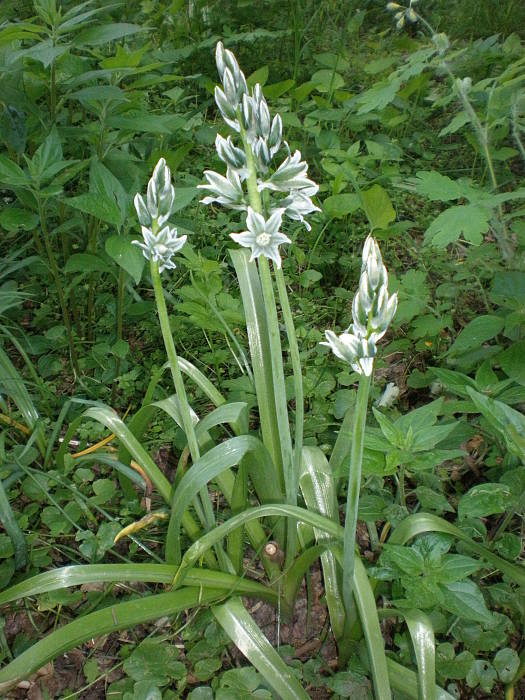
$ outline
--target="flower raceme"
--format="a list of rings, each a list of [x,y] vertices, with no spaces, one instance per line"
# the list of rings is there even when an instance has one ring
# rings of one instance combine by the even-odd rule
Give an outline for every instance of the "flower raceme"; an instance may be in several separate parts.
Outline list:
[[[146,259],[151,260],[159,264],[159,272],[177,267],[172,259],[173,255],[181,249],[187,240],[187,236],[178,236],[177,229],[166,224],[172,211],[175,197],[175,190],[171,182],[171,173],[163,157],[157,164],[148,183],[146,200],[138,192],[135,196],[134,204],[142,230],[143,241],[134,240],[133,243],[141,248]]]
[[[256,84],[250,94],[245,77],[234,55],[219,42],[216,48],[216,62],[222,86],[215,89],[216,104],[225,122],[237,135],[238,142],[231,135],[226,138],[218,134],[215,144],[218,156],[226,166],[226,176],[210,170],[205,171],[206,184],[198,186],[208,193],[201,201],[204,205],[214,203],[247,213],[247,231],[231,236],[237,243],[252,249],[252,260],[261,255],[272,259],[279,267],[281,260],[277,245],[291,241],[279,231],[283,216],[302,223],[310,230],[305,217],[320,209],[311,200],[318,190],[317,184],[307,177],[308,164],[302,160],[300,151],[291,154],[287,143],[282,140],[282,119],[278,113],[272,118],[260,84]],[[249,212],[248,197],[245,190],[250,176],[256,181],[257,191],[262,197],[264,213]],[[284,149],[284,158],[274,164],[274,160]]]
[[[356,372],[368,376],[372,373],[374,359],[377,351],[376,344],[385,334],[397,309],[397,294],[388,296],[388,276],[378,244],[372,236],[368,236],[363,247],[361,276],[358,290],[353,299],[352,310],[353,322],[347,330],[339,336],[329,330],[325,331],[326,342],[321,343],[330,348],[338,358],[348,362]]]

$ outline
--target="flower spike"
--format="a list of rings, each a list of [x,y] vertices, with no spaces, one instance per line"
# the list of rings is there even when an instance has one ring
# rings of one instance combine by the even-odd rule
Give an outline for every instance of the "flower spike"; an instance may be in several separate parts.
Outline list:
[[[385,335],[397,308],[397,293],[389,297],[387,271],[383,263],[379,246],[371,234],[366,240],[363,248],[362,267],[358,291],[354,297],[352,305],[353,324],[339,336],[329,329],[325,333],[326,341],[321,343],[329,347],[338,358],[348,362],[355,371],[368,377],[372,373],[374,359],[377,351],[376,344]]]
[[[171,173],[163,157],[157,164],[148,183],[146,201],[140,193],[135,194],[134,203],[142,231],[143,241],[135,240],[131,242],[141,248],[146,259],[159,263],[159,273],[165,269],[173,269],[177,266],[172,259],[173,255],[181,249],[187,240],[187,236],[178,236],[177,229],[166,224],[172,211],[175,197],[175,190],[171,182]]]

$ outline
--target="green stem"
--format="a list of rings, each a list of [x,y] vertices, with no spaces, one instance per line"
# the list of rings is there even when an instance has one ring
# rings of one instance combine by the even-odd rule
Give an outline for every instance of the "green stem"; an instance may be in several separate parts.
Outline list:
[[[151,259],[150,267],[156,302],[162,334],[180,410],[183,426],[193,463],[197,462],[200,456],[200,452],[185,388],[170,327],[167,309],[158,264]],[[203,488],[199,493],[204,513],[204,525],[209,530],[215,526],[215,521],[212,504],[207,489]],[[223,568],[228,568],[226,561],[221,554],[222,549],[217,550]]]
[[[371,377],[361,374],[358,387],[350,461],[344,535],[343,564],[343,587],[342,592],[345,609],[348,617],[350,617],[353,609],[353,585],[355,561],[356,532],[359,497],[366,422],[369,392],[371,383]]]
[[[274,381],[275,406],[282,460],[286,499],[287,504],[293,505],[297,504],[297,489],[292,458],[292,446],[286,401],[285,386],[279,325],[274,293],[268,259],[262,255],[259,259],[259,273],[267,318],[272,370]],[[261,197],[257,187],[257,173],[251,146],[247,141],[245,133],[241,127],[241,134],[247,161],[248,176],[246,180],[249,200],[251,208],[258,213],[263,215],[263,207]],[[295,557],[297,536],[295,523],[289,519],[287,523],[287,539],[285,569],[289,566]]]
[[[64,324],[68,340],[71,362],[74,373],[78,375],[80,374],[77,355],[72,333],[71,321],[61,281],[61,278],[56,259],[50,240],[43,206],[40,197],[37,195],[38,208],[44,245],[59,299]]]
[[[293,371],[295,394],[295,424],[293,461],[294,479],[294,489],[296,493],[301,466],[304,425],[304,398],[302,373],[300,355],[294,323],[286,287],[283,271],[280,268],[275,270],[279,299],[282,311],[289,343],[289,348]]]
[[[282,352],[278,319],[274,293],[268,259],[262,255],[259,259],[259,271],[264,302],[268,320],[268,328],[272,366],[272,372],[274,380],[275,404],[282,460],[286,498],[286,502],[290,505],[297,505],[297,492],[292,455],[292,447],[286,400],[284,372],[282,361]],[[285,566],[291,563],[295,557],[296,547],[296,525],[290,520],[287,524],[287,541]]]
[[[124,270],[120,267],[118,281],[117,300],[116,317],[117,315],[116,335],[117,343],[123,339],[123,313],[124,291],[125,274]],[[114,406],[117,389],[117,381],[116,381],[120,374],[121,360],[120,356],[117,356],[115,371],[115,376],[112,389],[111,400],[112,407]]]

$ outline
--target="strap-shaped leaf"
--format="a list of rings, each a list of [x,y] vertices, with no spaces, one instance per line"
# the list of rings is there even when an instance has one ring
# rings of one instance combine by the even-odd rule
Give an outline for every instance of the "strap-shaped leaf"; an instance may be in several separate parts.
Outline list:
[[[418,668],[418,700],[435,700],[436,695],[435,676],[435,641],[432,623],[426,614],[417,609],[405,610],[400,610],[392,608],[388,608],[379,611],[381,619],[399,616],[405,620],[410,634]]]
[[[29,648],[0,670],[0,695],[56,657],[92,638],[152,621],[161,617],[168,616],[217,601],[225,595],[223,590],[198,587],[189,587],[170,592],[141,598],[109,606],[79,618],[53,632]]]
[[[318,512],[333,520],[338,522],[338,506],[334,480],[332,471],[324,454],[318,447],[304,447],[302,451],[302,470],[299,482],[307,508],[312,511]],[[321,555],[321,559],[326,597],[332,629],[336,640],[340,640],[343,634],[345,615],[340,584],[340,570],[338,571],[336,560],[333,553],[328,550]],[[320,543],[325,542],[331,538],[325,533],[315,530],[316,540]]]
[[[107,583],[124,581],[171,584],[177,570],[176,566],[163,564],[96,564],[94,565],[76,565],[59,568],[39,574],[14,585],[0,593],[0,606],[13,601],[72,586],[81,585],[94,582]],[[195,568],[186,575],[186,585],[219,589],[227,593],[234,593],[261,598],[277,604],[277,594],[271,589],[258,582],[242,577],[238,577],[225,572]]]
[[[234,598],[221,605],[212,607],[213,614],[226,633],[237,647],[248,659],[282,700],[308,700],[309,696],[302,687],[294,673],[286,664],[273,647],[238,598]]]
[[[276,489],[275,497],[278,502],[281,495],[278,491],[278,481],[275,467],[267,451],[261,441],[252,436],[245,435],[232,438],[211,449],[198,460],[184,475],[173,494],[171,519],[169,523],[166,544],[166,552],[167,560],[171,563],[180,563],[181,558],[180,541],[180,527],[183,515],[197,493],[211,480],[224,471],[238,464],[245,455],[249,454],[254,463],[253,472],[257,478],[263,478],[268,487]]]
[[[387,664],[390,681],[393,689],[398,691],[411,700],[419,700],[419,686],[417,674],[413,671],[404,667],[390,658],[387,658]],[[438,685],[434,686],[435,700],[455,700],[454,697]]]

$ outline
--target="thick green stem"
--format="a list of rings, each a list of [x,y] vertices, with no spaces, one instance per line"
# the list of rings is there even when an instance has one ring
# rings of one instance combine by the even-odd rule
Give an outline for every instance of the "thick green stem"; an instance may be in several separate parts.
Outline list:
[[[261,256],[259,260],[259,271],[265,307],[267,312],[270,347],[272,362],[272,372],[274,380],[275,404],[281,451],[286,498],[286,502],[290,505],[297,505],[297,488],[292,457],[292,447],[286,399],[284,372],[282,362],[282,352],[278,318],[269,264],[267,257]],[[296,525],[290,520],[287,524],[287,540],[285,566],[291,563],[295,557],[296,547]]]
[[[283,271],[279,268],[275,272],[280,303],[282,311],[289,344],[289,348],[293,371],[295,394],[295,422],[294,445],[293,459],[294,475],[294,487],[296,493],[301,466],[303,441],[304,419],[304,403],[303,382],[300,355],[294,323],[286,287]]]
[[[199,459],[200,452],[189,405],[174,343],[169,323],[168,314],[158,264],[151,259],[150,267],[160,325],[178,402],[183,425],[193,463]],[[204,513],[204,525],[208,530],[214,527],[215,521],[213,510],[208,491],[204,488],[200,493],[201,502]],[[223,569],[227,567],[226,560],[222,560],[221,564]],[[221,550],[217,549],[218,555],[222,559]]]
[[[37,196],[38,208],[44,245],[59,299],[64,325],[66,329],[72,367],[76,375],[80,374],[77,355],[72,333],[71,321],[62,285],[60,273],[54,252],[50,241],[43,207],[40,198]]]
[[[286,499],[287,504],[293,505],[297,504],[297,480],[299,468],[295,469],[292,457],[292,447],[286,400],[285,386],[279,324],[271,275],[267,257],[261,256],[259,260],[259,273],[266,312],[274,383],[275,406],[282,460]],[[246,138],[244,131],[240,129],[247,161],[248,176],[246,180],[250,205],[257,213],[264,215],[262,199],[257,187],[257,172],[251,147]],[[287,523],[287,539],[285,569],[289,566],[295,557],[297,536],[295,523],[289,519]]]
[[[372,377],[361,374],[358,387],[350,461],[345,522],[343,558],[343,600],[347,616],[351,617],[353,606],[353,585],[355,561],[356,532],[364,443],[369,391]]]

